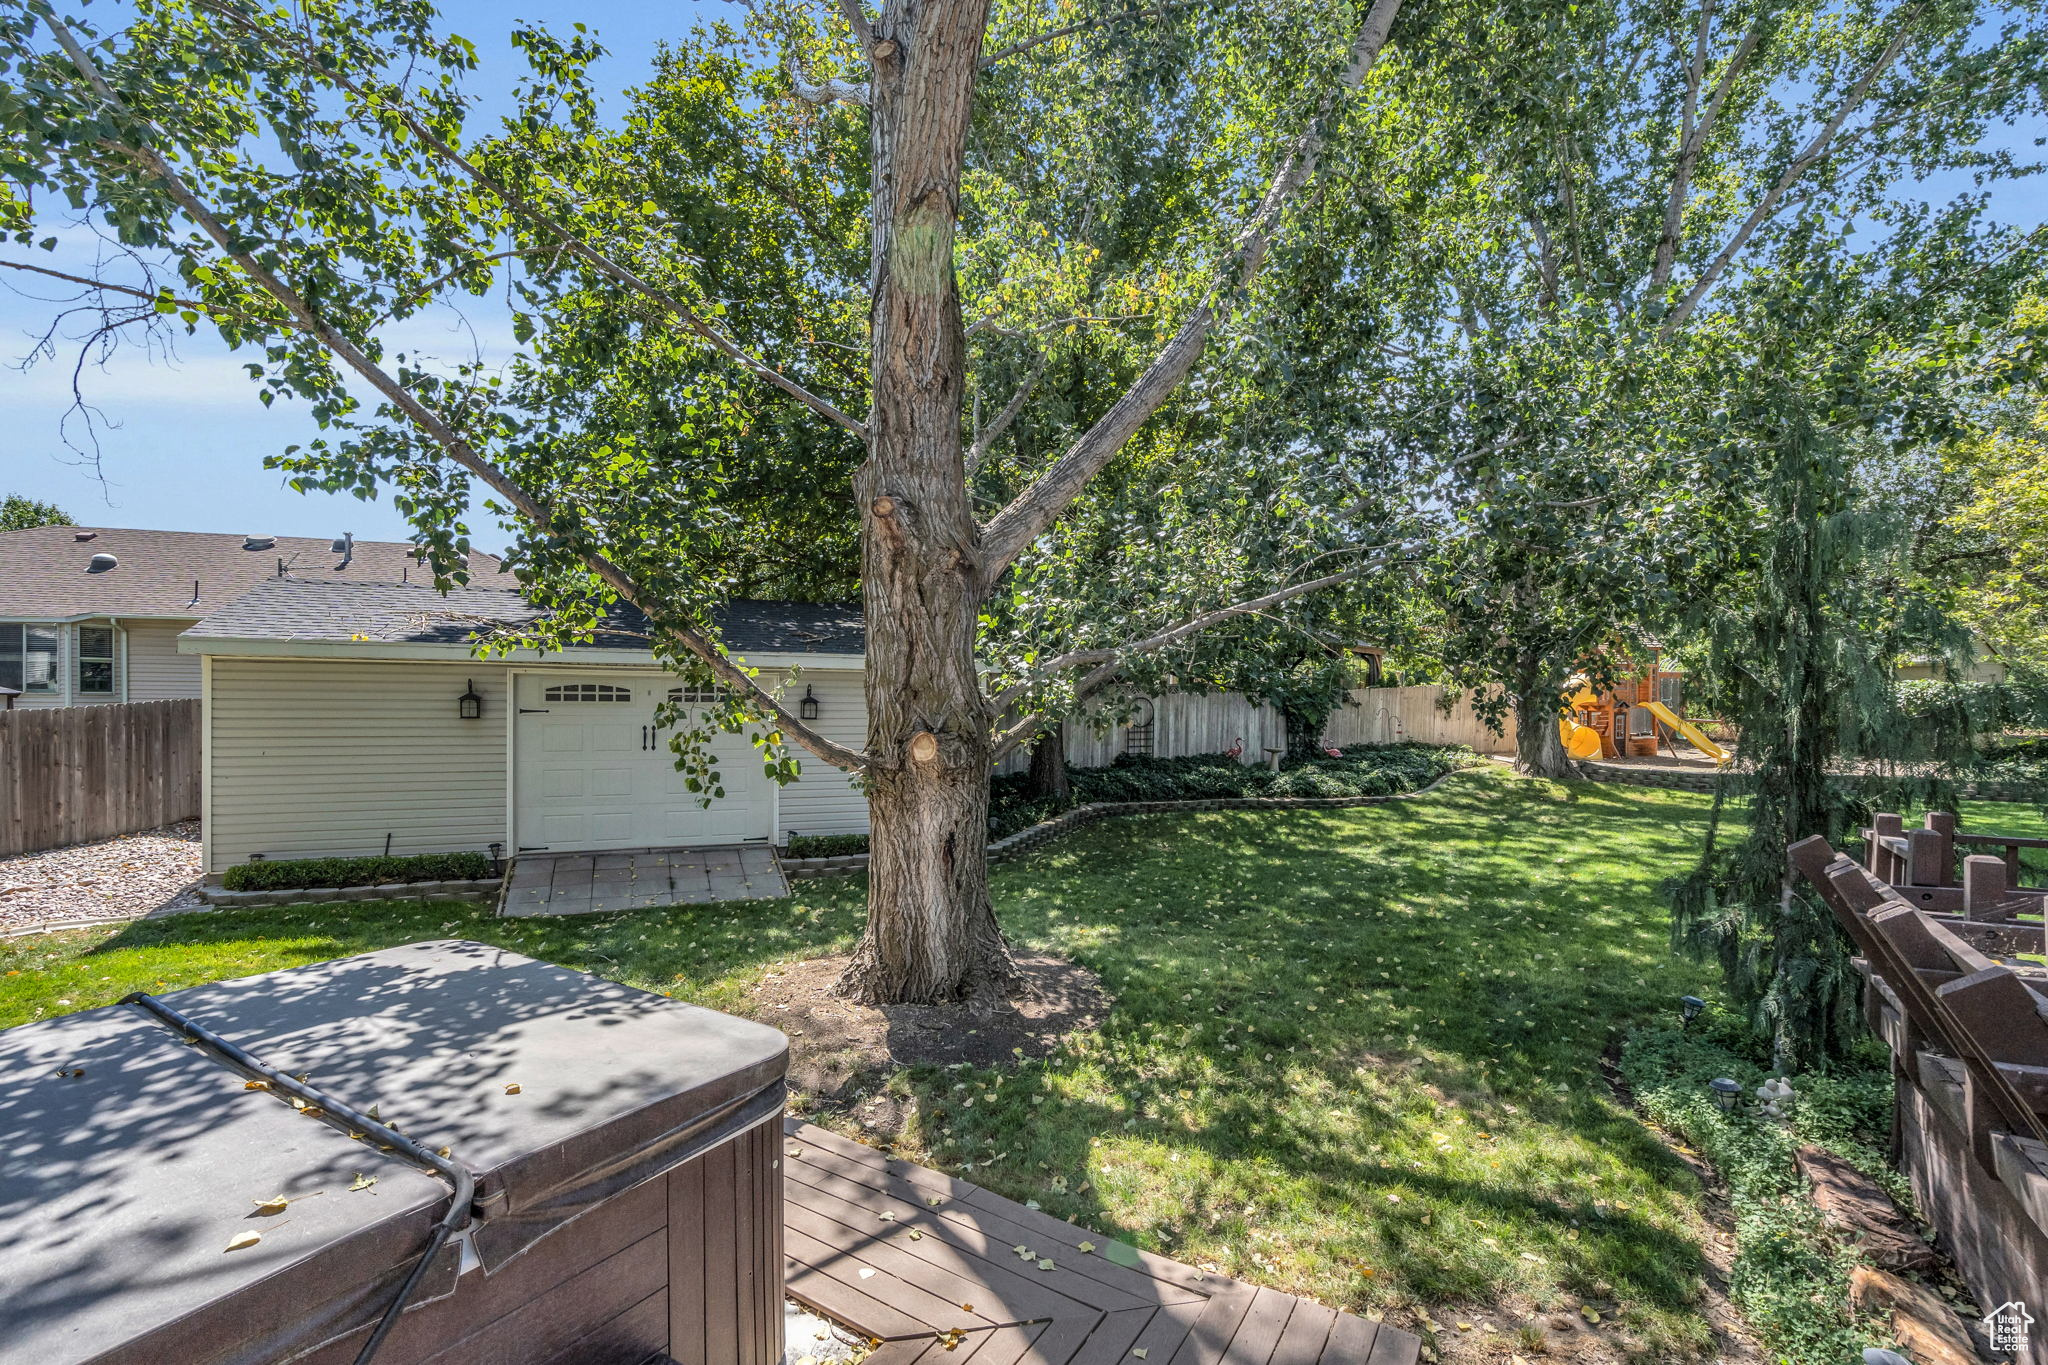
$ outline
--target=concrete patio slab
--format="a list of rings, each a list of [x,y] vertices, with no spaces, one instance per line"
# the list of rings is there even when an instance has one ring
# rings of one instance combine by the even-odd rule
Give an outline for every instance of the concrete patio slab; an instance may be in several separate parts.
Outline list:
[[[506,917],[606,913],[674,905],[788,896],[789,885],[771,848],[761,845],[625,850],[596,853],[523,853],[514,861],[498,911]]]

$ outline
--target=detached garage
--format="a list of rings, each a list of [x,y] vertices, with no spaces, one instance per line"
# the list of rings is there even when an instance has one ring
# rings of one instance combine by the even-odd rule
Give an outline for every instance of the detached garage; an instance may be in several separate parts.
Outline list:
[[[529,622],[537,613],[516,592],[478,588],[443,594],[416,585],[273,580],[200,621],[180,637],[180,651],[200,656],[203,682],[203,810],[206,870],[213,873],[252,859],[452,851],[567,852],[784,842],[788,835],[866,832],[866,802],[847,774],[802,754],[802,777],[786,786],[771,782],[744,736],[720,736],[714,746],[725,794],[706,805],[685,787],[657,713],[670,700],[686,708],[714,702],[655,664],[638,617],[622,614],[590,643],[558,653],[476,659],[471,640],[492,624]],[[865,744],[862,628],[858,609],[797,603],[737,602],[724,609],[719,624],[729,649],[768,684],[816,701],[818,730],[851,746]]]

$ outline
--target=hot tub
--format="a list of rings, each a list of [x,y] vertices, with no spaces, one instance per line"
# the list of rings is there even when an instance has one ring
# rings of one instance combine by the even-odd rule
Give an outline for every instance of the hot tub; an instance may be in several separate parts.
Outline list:
[[[378,1365],[484,1363],[771,1365],[782,1353],[782,1114],[787,1043],[779,1031],[465,940],[422,943],[165,994],[160,1003],[230,1046],[194,1042],[140,1004],[125,1003],[0,1032],[0,1362],[126,1362],[132,1365],[353,1361],[427,1250],[438,1223],[467,1221],[425,1266],[375,1357]],[[277,1072],[276,1086],[231,1060],[234,1049]],[[333,1100],[332,1111],[287,1094],[296,1081]],[[451,1217],[462,1175],[473,1181],[473,1197]]]

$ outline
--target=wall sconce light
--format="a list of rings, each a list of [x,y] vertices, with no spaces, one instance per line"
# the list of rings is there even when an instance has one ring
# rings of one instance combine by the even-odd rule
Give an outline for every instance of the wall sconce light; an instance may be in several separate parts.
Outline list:
[[[1687,1028],[1704,1010],[1706,1002],[1697,996],[1687,995],[1682,997],[1680,1002],[1682,1026]]]
[[[800,701],[799,710],[800,718],[805,721],[809,721],[817,719],[819,715],[819,703],[814,694],[813,688],[807,684],[805,695]]]
[[[458,700],[458,714],[461,719],[472,720],[481,718],[484,699],[475,691],[472,680],[466,680],[469,688]]]
[[[1715,1104],[1723,1113],[1733,1113],[1742,1093],[1741,1083],[1726,1077],[1713,1079],[1710,1084]]]

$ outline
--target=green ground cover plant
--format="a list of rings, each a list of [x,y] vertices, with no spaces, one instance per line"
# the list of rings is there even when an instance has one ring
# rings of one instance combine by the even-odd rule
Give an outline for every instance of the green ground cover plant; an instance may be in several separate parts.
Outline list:
[[[1894,1346],[1883,1323],[1857,1320],[1848,1309],[1848,1276],[1858,1257],[1841,1239],[1824,1229],[1794,1163],[1795,1149],[1815,1144],[1841,1156],[1875,1179],[1908,1208],[1911,1194],[1885,1160],[1892,1090],[1882,1045],[1867,1039],[1829,1070],[1790,1077],[1797,1095],[1784,1124],[1760,1116],[1750,1100],[1769,1072],[1769,1041],[1756,1038],[1740,1020],[1724,1015],[1701,1019],[1690,1033],[1663,1025],[1637,1031],[1623,1048],[1621,1067],[1639,1105],[1653,1121],[1700,1153],[1725,1183],[1735,1222],[1736,1250],[1730,1274],[1730,1294],[1774,1360],[1789,1365],[1833,1365],[1858,1358],[1866,1346]],[[1742,1082],[1745,1099],[1733,1114],[1719,1110],[1708,1084],[1719,1076]]]

